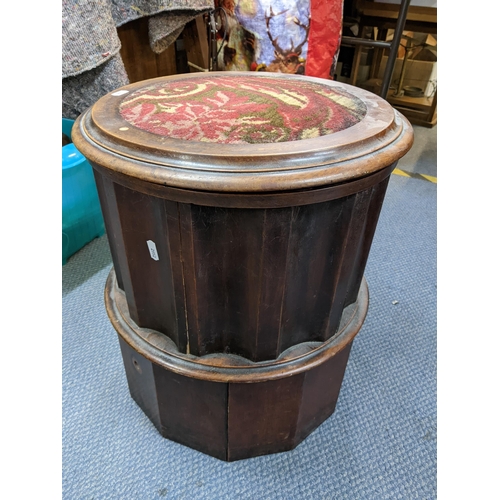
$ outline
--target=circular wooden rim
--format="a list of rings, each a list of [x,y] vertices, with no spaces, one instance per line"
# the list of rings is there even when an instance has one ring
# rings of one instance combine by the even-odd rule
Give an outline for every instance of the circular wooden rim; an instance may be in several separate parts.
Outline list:
[[[349,196],[370,188],[381,182],[392,173],[395,164],[390,165],[370,175],[347,182],[325,186],[320,186],[315,189],[308,189],[273,192],[242,193],[227,192],[223,193],[219,192],[184,189],[152,183],[140,180],[112,171],[94,163],[94,169],[112,181],[134,191],[159,198],[182,203],[191,203],[196,205],[217,207],[257,209],[268,208],[279,208],[295,206],[301,206],[329,201]]]
[[[394,124],[394,110],[386,101],[377,96],[362,89],[337,82],[318,78],[276,73],[242,72],[210,72],[210,78],[224,77],[267,78],[288,80],[292,79],[311,81],[328,87],[341,89],[362,100],[367,108],[366,116],[356,124],[336,133],[315,138],[288,142],[253,144],[223,144],[181,140],[154,134],[138,128],[123,119],[119,112],[120,104],[129,94],[155,82],[166,81],[178,81],[208,78],[204,73],[183,74],[137,82],[123,87],[102,97],[92,108],[85,126],[87,131],[95,133],[96,142],[102,139],[103,145],[112,151],[123,153],[123,147],[128,149],[135,159],[141,160],[146,151],[150,157],[157,156],[157,164],[164,164],[164,155],[169,154],[169,162],[181,156],[200,167],[206,166],[210,169],[230,170],[249,169],[248,160],[257,160],[261,158],[284,158],[285,165],[273,166],[273,170],[294,168],[286,164],[288,158],[307,154],[350,146],[355,142],[363,142],[385,134]],[[257,163],[251,167],[258,170],[266,169],[266,165]]]
[[[361,328],[367,313],[369,300],[368,289],[365,278],[363,278],[356,302],[344,309],[338,332],[330,339],[324,343],[308,342],[291,347],[276,359],[271,361],[253,362],[236,355],[210,355],[198,357],[181,353],[177,350],[174,343],[164,335],[153,330],[138,327],[130,317],[124,293],[118,288],[114,269],[112,269],[107,280],[105,290],[105,306],[111,322],[120,337],[137,352],[148,360],[176,373],[192,378],[216,382],[252,383],[288,377],[308,370],[330,359],[352,342]]]
[[[119,113],[119,104],[129,93],[154,82],[174,79],[178,80],[207,77],[202,73],[176,75],[148,80],[127,85],[103,97],[76,120],[72,135],[75,145],[91,161],[122,174],[154,183],[189,189],[201,189],[209,191],[236,192],[276,191],[308,188],[342,182],[368,175],[396,161],[410,149],[414,136],[409,122],[383,99],[365,90],[342,83],[311,77],[273,73],[231,72],[231,75],[259,78],[299,78],[343,90],[362,100],[367,107],[367,113],[360,122],[337,133],[311,139],[271,144],[223,144],[186,141],[153,134],[137,128],[124,120]],[[228,76],[228,72],[211,72],[210,77]]]

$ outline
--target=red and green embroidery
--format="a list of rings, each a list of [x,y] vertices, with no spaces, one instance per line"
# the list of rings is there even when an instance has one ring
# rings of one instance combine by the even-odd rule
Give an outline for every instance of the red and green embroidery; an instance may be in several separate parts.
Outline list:
[[[366,107],[360,99],[340,89],[304,80],[285,80],[277,78],[256,78],[240,76],[195,78],[174,82],[164,82],[146,87],[133,93],[123,100],[120,107],[121,116],[129,123],[138,128],[154,134],[183,140],[230,144],[247,143],[268,143],[294,141],[328,135],[350,127],[362,120],[366,113]]]

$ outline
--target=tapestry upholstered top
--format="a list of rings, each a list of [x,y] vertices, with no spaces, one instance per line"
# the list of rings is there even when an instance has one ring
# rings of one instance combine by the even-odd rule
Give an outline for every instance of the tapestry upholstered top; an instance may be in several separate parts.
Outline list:
[[[178,81],[168,79],[148,85],[132,92],[122,100],[119,109],[120,117],[133,126],[153,134],[184,140],[226,144],[287,142],[313,138],[335,133],[355,125],[363,119],[368,109],[361,99],[340,88],[328,86],[306,80],[295,79],[291,80],[270,77],[260,79],[242,76],[208,76],[204,78],[188,78]]]

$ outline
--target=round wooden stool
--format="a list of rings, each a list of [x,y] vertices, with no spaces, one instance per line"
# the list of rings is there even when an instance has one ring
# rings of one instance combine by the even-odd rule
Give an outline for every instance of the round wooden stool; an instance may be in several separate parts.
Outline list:
[[[177,75],[130,84],[103,97],[76,121],[72,140],[93,166],[114,265],[106,286],[106,309],[119,338],[131,395],[163,436],[221,459],[229,461],[293,449],[334,411],[353,338],[360,329],[368,309],[368,292],[363,274],[389,178],[398,160],[410,149],[414,137],[408,121],[378,96],[349,85],[309,77],[267,73],[220,72]]]

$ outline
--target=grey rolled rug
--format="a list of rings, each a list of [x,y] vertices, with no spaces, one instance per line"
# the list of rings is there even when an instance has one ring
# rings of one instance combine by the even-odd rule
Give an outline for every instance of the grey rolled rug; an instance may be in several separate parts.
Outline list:
[[[148,17],[150,46],[154,52],[160,53],[176,40],[186,24],[200,14],[213,8],[213,1],[201,0],[63,0],[62,5],[62,117],[75,118],[106,93],[129,82],[124,65],[119,53],[121,46],[116,27],[142,17]]]

